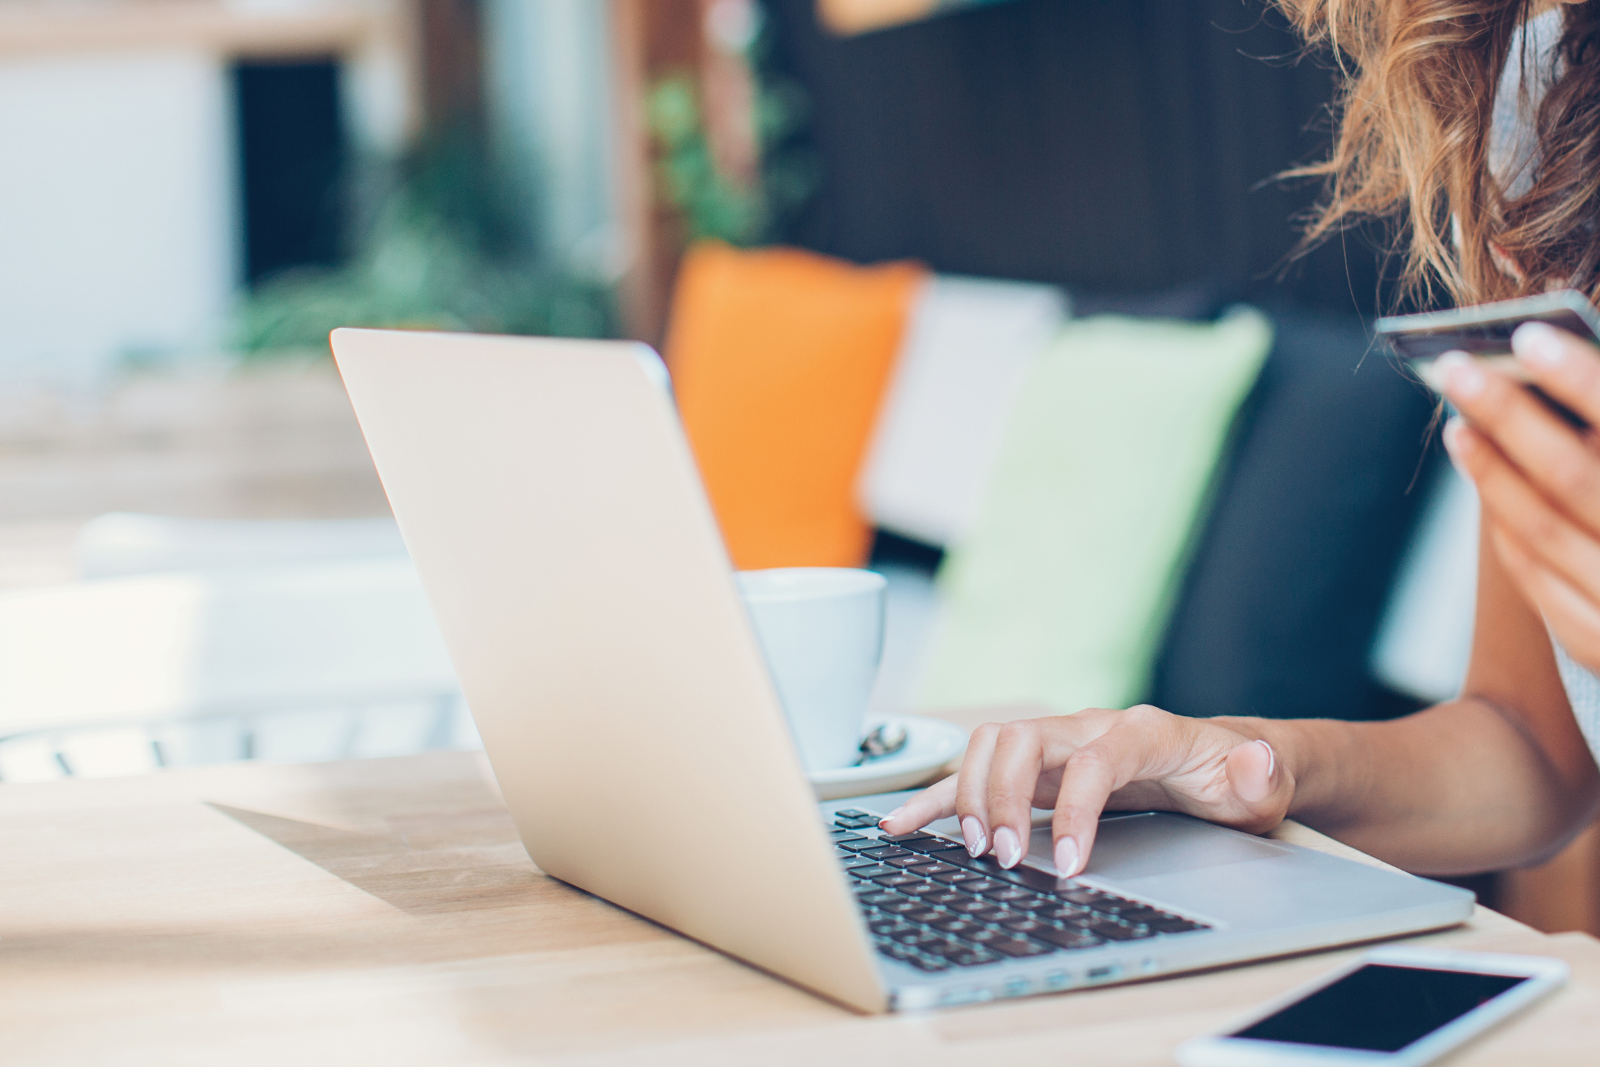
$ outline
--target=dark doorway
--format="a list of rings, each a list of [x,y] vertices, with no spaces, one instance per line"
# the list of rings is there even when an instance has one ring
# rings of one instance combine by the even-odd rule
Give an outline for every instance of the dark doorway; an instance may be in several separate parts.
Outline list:
[[[341,250],[342,224],[339,185],[346,154],[337,62],[331,58],[298,62],[237,64],[233,71],[241,180],[245,279],[251,284],[296,266],[336,264]]]

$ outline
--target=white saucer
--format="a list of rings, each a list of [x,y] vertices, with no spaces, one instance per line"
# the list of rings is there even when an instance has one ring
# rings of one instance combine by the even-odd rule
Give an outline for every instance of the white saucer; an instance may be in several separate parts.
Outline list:
[[[881,723],[890,721],[902,723],[909,734],[906,746],[895,754],[871,760],[856,766],[812,772],[809,776],[819,800],[831,800],[907,789],[926,783],[937,770],[961,753],[967,743],[967,731],[941,720],[911,715],[870,716],[865,727],[869,731]]]

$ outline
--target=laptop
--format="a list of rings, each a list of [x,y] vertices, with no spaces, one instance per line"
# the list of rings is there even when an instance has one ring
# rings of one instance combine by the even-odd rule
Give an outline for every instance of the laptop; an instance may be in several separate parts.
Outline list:
[[[953,821],[893,839],[880,834],[876,819],[898,802],[890,795],[819,804],[802,770],[655,353],[640,344],[342,329],[331,336],[338,366],[523,844],[540,870],[775,975],[862,1011],[921,1009],[1095,986],[1443,927],[1468,918],[1474,897],[1461,889],[1165,813],[1116,814],[1103,820],[1089,867],[1077,879],[1059,880],[1049,862],[1048,831],[1036,830],[1028,858],[1014,871],[966,854]]]

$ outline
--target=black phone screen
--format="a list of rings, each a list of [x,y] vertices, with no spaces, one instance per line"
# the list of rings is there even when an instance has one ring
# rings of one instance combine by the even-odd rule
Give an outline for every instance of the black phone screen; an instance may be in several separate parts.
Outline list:
[[[1394,1053],[1525,981],[1525,977],[1369,964],[1231,1036],[1250,1039]]]

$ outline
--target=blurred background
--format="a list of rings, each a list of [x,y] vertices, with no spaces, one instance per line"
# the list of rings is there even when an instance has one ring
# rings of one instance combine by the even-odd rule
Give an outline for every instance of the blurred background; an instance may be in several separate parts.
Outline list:
[[[890,644],[875,706],[881,712],[1027,698],[1063,705],[1151,700],[1180,713],[1393,717],[1455,693],[1466,661],[1475,550],[1474,501],[1438,456],[1432,400],[1370,346],[1369,320],[1394,304],[1379,232],[1354,232],[1296,258],[1297,224],[1320,190],[1275,176],[1325,151],[1336,82],[1330,57],[1307,55],[1263,0],[0,0],[0,779],[17,782],[237,759],[328,759],[476,745],[476,738],[325,346],[330,328],[361,325],[644,340],[665,350],[688,431],[736,564],[870,564],[891,576]],[[1547,866],[1476,879],[1491,901],[1546,929],[1600,929],[1600,849],[1591,833]]]

